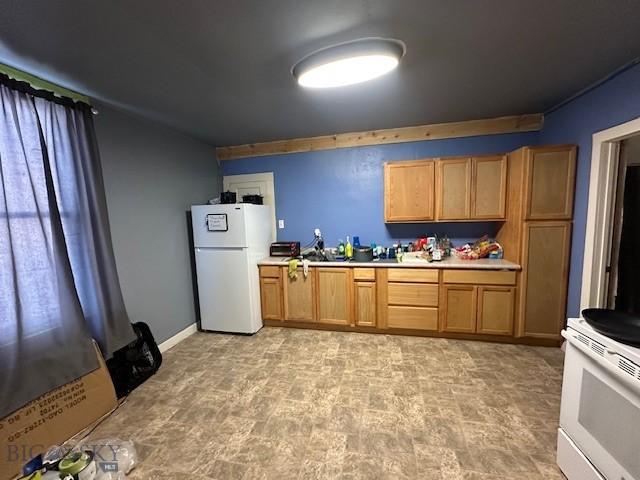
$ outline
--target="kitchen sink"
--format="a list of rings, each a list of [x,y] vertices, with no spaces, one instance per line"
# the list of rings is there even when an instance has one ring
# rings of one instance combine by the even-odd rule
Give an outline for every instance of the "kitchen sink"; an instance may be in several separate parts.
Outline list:
[[[331,260],[329,260],[323,256],[313,254],[315,255],[310,255],[303,258],[307,260],[308,260],[312,262],[327,262]]]

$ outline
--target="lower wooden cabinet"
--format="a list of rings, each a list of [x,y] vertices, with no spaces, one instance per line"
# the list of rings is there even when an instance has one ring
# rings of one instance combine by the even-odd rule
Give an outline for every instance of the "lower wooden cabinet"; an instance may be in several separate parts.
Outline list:
[[[289,279],[287,267],[280,267],[276,270],[261,268],[260,273],[262,320],[283,322],[279,324],[310,322],[348,329],[362,327],[382,333],[388,329],[395,333],[419,334],[423,332],[501,336],[517,336],[516,309],[516,292],[521,295],[519,286],[516,290],[516,277],[513,271],[452,270],[383,268],[374,269],[313,266],[306,278],[300,268],[296,279]],[[527,323],[527,334],[543,333],[555,327],[556,323],[547,326],[547,319],[540,319],[537,324]],[[530,296],[539,284],[529,278],[528,292]],[[560,224],[556,222],[559,230],[566,234]],[[532,231],[538,225],[531,224]]]
[[[311,322],[315,321],[316,290],[314,269],[310,267],[308,276],[304,277],[301,268],[298,272],[298,275],[296,279],[289,278],[286,266],[283,270],[283,292],[284,320],[297,321],[307,321]]]
[[[318,297],[318,311],[317,322],[324,323],[346,325],[351,325],[352,301],[352,269],[348,268],[339,268],[331,267],[325,268],[317,267]]]
[[[442,300],[441,311],[442,325],[441,329],[446,332],[475,333],[476,329],[477,295],[477,287],[470,285],[442,285]]]
[[[355,321],[356,326],[376,327],[376,286],[375,282],[369,281],[354,281]]]
[[[477,333],[500,335],[513,335],[515,288],[492,286],[480,286],[478,290],[477,327]]]
[[[525,222],[524,227],[522,287],[520,298],[521,332],[524,336],[556,339],[560,339],[560,333],[566,321],[566,308],[572,222],[558,221],[541,221],[539,222]]]
[[[450,285],[442,285],[441,330],[447,332],[488,334],[493,335],[513,335],[515,288],[499,286]]]
[[[275,278],[260,278],[261,301],[262,317],[263,319],[276,320],[282,320],[282,301],[281,282],[279,277]]]

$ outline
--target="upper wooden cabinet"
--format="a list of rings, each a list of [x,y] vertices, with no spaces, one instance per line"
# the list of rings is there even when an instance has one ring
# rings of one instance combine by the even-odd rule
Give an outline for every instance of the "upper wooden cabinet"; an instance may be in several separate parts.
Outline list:
[[[288,277],[288,271],[287,267],[282,267],[283,291],[284,320],[299,321],[315,321],[316,289],[314,268],[310,268],[308,276],[305,278],[301,267],[298,271],[298,275],[296,279],[292,279]]]
[[[507,156],[483,156],[467,158],[443,159],[438,160],[436,164],[436,203],[437,209],[436,216],[439,221],[480,220],[500,220],[505,219],[507,178]]]
[[[525,178],[525,220],[572,220],[575,178],[576,158],[576,148],[572,146],[559,146],[557,147],[538,147],[526,149]]]
[[[334,324],[348,325],[352,324],[352,269],[348,268],[339,268],[331,267],[325,268],[317,267],[318,294],[318,322]]]
[[[385,163],[384,168],[384,210],[385,222],[415,222],[434,221],[434,160],[419,160],[415,161]]]
[[[463,220],[470,219],[471,205],[471,158],[439,160],[436,165],[436,196],[437,220]]]
[[[549,147],[526,147],[513,154],[510,161],[505,155],[462,157],[387,163],[384,167],[384,209],[386,222],[473,221],[478,220],[507,220],[507,210],[524,212],[524,220],[568,220],[572,219],[576,160],[576,148],[572,146],[553,146]],[[517,195],[507,205],[507,186],[510,182],[516,194],[520,191],[524,192],[522,203]],[[514,175],[508,178],[511,161],[516,162]]]
[[[507,178],[507,157],[503,155],[490,156],[466,157],[391,163],[385,164],[385,222],[391,222],[489,220],[501,220],[505,219]]]
[[[501,156],[475,157],[472,160],[471,214],[471,218],[476,219],[505,219],[507,181],[507,157],[503,155]]]

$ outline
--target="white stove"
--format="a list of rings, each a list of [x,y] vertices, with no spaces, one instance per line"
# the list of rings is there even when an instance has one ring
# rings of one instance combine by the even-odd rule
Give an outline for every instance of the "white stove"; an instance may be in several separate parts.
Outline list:
[[[582,319],[569,319],[567,327],[562,333],[567,342],[564,370],[557,458],[558,465],[569,480],[640,480],[640,349],[619,343],[595,331]]]

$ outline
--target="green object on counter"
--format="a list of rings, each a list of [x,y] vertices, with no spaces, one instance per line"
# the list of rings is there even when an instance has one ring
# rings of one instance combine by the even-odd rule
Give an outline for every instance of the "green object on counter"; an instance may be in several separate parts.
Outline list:
[[[342,239],[339,240],[338,249],[338,256],[344,256],[345,254],[345,246],[342,240]]]
[[[297,279],[297,270],[299,261],[297,259],[293,259],[289,261],[288,266],[288,275],[290,279]]]

